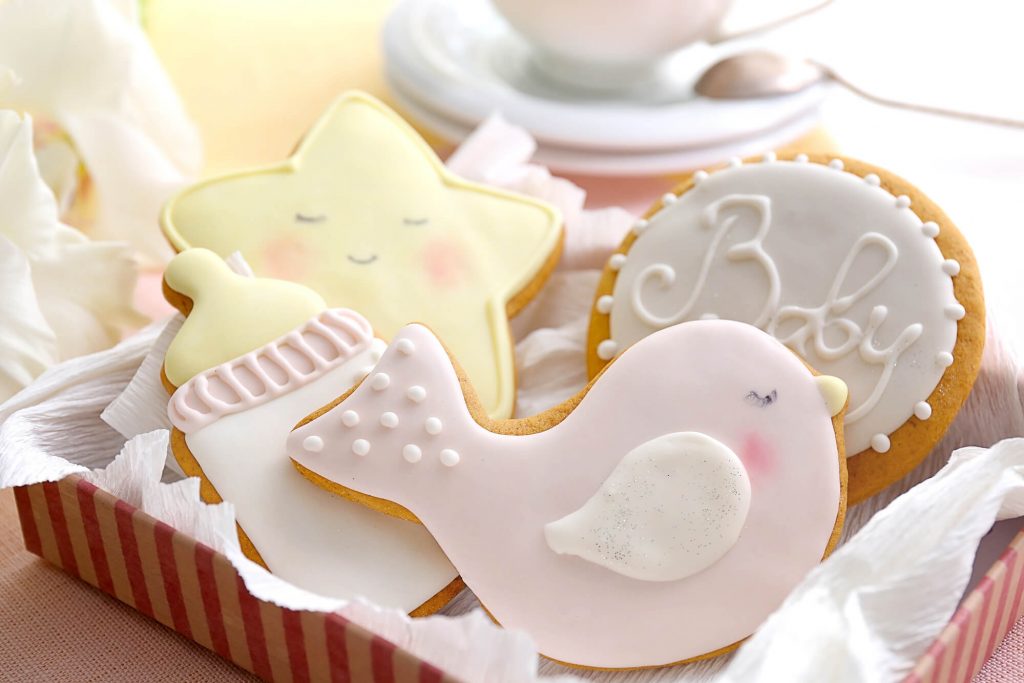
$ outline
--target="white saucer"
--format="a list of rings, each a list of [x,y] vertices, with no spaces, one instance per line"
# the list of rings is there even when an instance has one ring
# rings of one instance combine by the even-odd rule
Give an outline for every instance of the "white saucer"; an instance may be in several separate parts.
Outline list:
[[[693,147],[674,150],[659,150],[639,152],[579,149],[547,145],[539,147],[531,160],[562,173],[614,177],[662,175],[711,167],[734,157],[747,157],[780,147],[796,139],[809,130],[818,122],[819,116],[816,108],[777,128],[764,134],[711,147]],[[453,143],[461,142],[472,132],[472,128],[462,126],[426,108],[397,89],[393,89],[393,97],[400,110],[427,129]]]
[[[382,41],[388,78],[400,102],[440,134],[456,142],[494,111],[499,111],[511,122],[524,127],[537,139],[542,151],[557,168],[590,172],[614,162],[618,173],[625,170],[624,164],[636,167],[632,174],[693,167],[688,158],[720,161],[737,152],[718,152],[727,148],[748,148],[759,151],[791,140],[810,127],[827,88],[817,87],[792,96],[747,101],[714,101],[694,96],[691,83],[708,66],[736,47],[697,45],[682,52],[666,67],[660,91],[621,100],[602,100],[567,92],[550,83],[533,65],[528,46],[487,3],[479,0],[401,0],[384,26]]]

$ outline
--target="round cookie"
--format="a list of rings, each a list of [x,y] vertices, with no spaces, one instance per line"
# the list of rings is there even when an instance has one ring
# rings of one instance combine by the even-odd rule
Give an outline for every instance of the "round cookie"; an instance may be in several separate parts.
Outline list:
[[[167,411],[174,428],[171,439],[172,454],[187,475],[200,478],[200,493],[206,503],[230,502],[234,508],[243,553],[275,574],[304,589],[335,598],[366,597],[382,605],[425,616],[443,607],[464,585],[431,536],[417,526],[381,515],[317,489],[295,472],[285,452],[285,440],[297,421],[364,377],[386,348],[363,317],[350,309],[328,309],[320,297],[301,285],[233,273],[221,258],[209,250],[190,249],[173,258],[165,274],[165,287],[173,303],[187,312],[186,320],[167,350],[162,375],[172,393]]]
[[[938,207],[909,183],[881,169],[854,160],[800,155],[784,160],[770,154],[758,161],[739,162],[711,173],[699,172],[663,199],[640,220],[608,262],[595,295],[588,340],[588,369],[592,376],[620,351],[652,332],[688,319],[721,318],[749,322],[775,335],[817,369],[842,378],[850,388],[850,405],[845,422],[851,504],[865,499],[907,474],[939,441],[969,393],[979,369],[985,334],[984,304],[978,267],[966,241]]]
[[[515,398],[514,350],[508,322],[542,286],[559,258],[562,239],[561,217],[555,208],[538,200],[465,180],[453,175],[418,134],[394,112],[367,94],[352,92],[342,95],[312,127],[291,157],[278,165],[235,172],[191,185],[169,201],[161,217],[163,231],[176,250],[202,246],[225,256],[238,250],[257,275],[301,283],[321,295],[329,305],[359,310],[386,340],[411,321],[425,322],[446,339],[476,385],[486,412],[497,419],[512,416]]]
[[[288,451],[300,471],[320,486],[375,509],[423,523],[491,615],[503,626],[526,630],[546,656],[572,665],[593,668],[640,668],[700,659],[730,650],[757,627],[836,543],[845,513],[845,469],[841,417],[847,394],[845,385],[834,377],[816,376],[782,344],[750,325],[728,321],[703,321],[674,326],[644,338],[615,361],[577,397],[528,419],[493,421],[482,415],[470,385],[436,337],[422,325],[408,325],[393,341],[373,372],[356,388],[303,421],[288,439]]]

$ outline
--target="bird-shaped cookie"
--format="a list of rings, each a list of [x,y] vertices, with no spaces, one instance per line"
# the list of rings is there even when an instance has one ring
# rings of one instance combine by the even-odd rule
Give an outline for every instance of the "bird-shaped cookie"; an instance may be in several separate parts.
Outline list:
[[[668,328],[644,338],[620,356],[578,396],[532,419],[487,421],[473,393],[436,337],[422,325],[409,325],[396,336],[374,371],[354,390],[310,416],[289,437],[288,452],[301,472],[323,487],[383,511],[423,523],[492,616],[503,625],[528,631],[544,655],[576,666],[630,669],[686,661],[725,652],[750,634],[835,544],[845,511],[845,474],[840,421],[847,394],[845,385],[834,377],[817,376],[779,342],[752,326],[730,321],[698,321]]]
[[[360,312],[386,340],[409,322],[423,321],[443,336],[477,388],[483,407],[491,417],[508,418],[513,412],[515,393],[514,355],[508,322],[538,291],[560,256],[561,216],[547,203],[462,179],[449,172],[423,139],[395,113],[367,94],[355,92],[343,94],[315,124],[291,157],[277,166],[243,171],[202,181],[170,200],[162,216],[162,228],[176,250],[204,246],[224,256],[239,250],[257,275],[302,283],[319,293],[330,306],[343,306]]]

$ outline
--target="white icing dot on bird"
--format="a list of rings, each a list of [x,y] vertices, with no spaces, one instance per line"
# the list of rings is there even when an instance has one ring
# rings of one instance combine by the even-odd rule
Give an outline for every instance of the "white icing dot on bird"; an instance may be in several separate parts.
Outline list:
[[[948,317],[953,320],[960,320],[964,318],[966,314],[965,308],[958,303],[954,303],[945,307],[945,312]]]
[[[832,159],[828,165],[829,168],[835,170],[843,170],[844,164],[841,159]]]
[[[390,382],[390,376],[386,373],[381,372],[371,376],[370,385],[374,390],[379,391],[383,390],[389,386]]]
[[[880,178],[877,174],[873,174],[864,175],[864,180],[867,185],[874,187],[880,187]]]
[[[392,429],[398,426],[399,422],[398,416],[393,412],[388,411],[383,413],[380,417],[380,423],[384,428]]]
[[[945,259],[942,265],[942,269],[944,273],[952,277],[958,275],[961,268],[959,262],[953,259]]]
[[[932,407],[925,401],[919,401],[914,407],[914,413],[917,418],[921,420],[926,420],[930,418],[932,414]]]
[[[797,163],[807,163],[809,158],[807,154],[799,154],[793,159]]]
[[[609,360],[613,358],[617,351],[618,347],[617,343],[609,339],[610,340],[605,340],[598,344],[597,349],[597,355],[602,360]]]
[[[365,439],[356,439],[352,445],[352,452],[359,456],[364,456],[368,454],[371,448],[370,442]]]
[[[422,457],[422,450],[416,444],[406,444],[402,450],[402,455],[405,460],[410,463],[416,463],[420,461]]]
[[[602,314],[607,314],[611,311],[614,300],[611,295],[603,295],[597,299],[596,306],[595,305],[597,311]]]
[[[728,163],[730,167],[735,168],[740,167],[743,163],[742,158],[737,157],[730,158]]]
[[[620,270],[625,263],[626,256],[620,253],[612,255],[609,259],[609,266],[611,270],[616,271]]]
[[[762,158],[762,162],[770,163],[776,161],[777,157],[776,152],[770,151],[764,154]]]
[[[448,467],[453,467],[459,463],[460,459],[458,452],[452,449],[442,449],[439,455],[441,463]]]
[[[344,425],[348,427],[353,427],[359,424],[360,418],[357,412],[352,410],[345,410],[341,416],[341,420]]]
[[[410,339],[404,338],[396,341],[396,348],[402,355],[409,356],[413,354],[415,350],[415,345]]]
[[[647,220],[641,218],[636,220],[633,224],[633,231],[638,235],[642,233],[649,225]]]
[[[440,434],[443,428],[442,421],[436,417],[430,417],[425,420],[424,427],[426,432],[431,435],[436,435]]]
[[[379,362],[383,354],[382,350],[377,348],[373,348],[370,353],[370,357],[373,363]],[[367,375],[372,368],[366,372]]]
[[[418,403],[422,401],[426,398],[426,391],[424,387],[417,385],[413,385],[407,389],[406,394],[407,397],[414,402]]]
[[[317,453],[323,450],[324,444],[323,440],[321,437],[313,435],[305,438],[302,443],[304,449],[309,452]]]
[[[940,231],[939,227],[936,223],[932,221],[928,221],[923,223],[921,227],[922,232],[926,238],[934,238],[938,236]]]
[[[871,439],[871,448],[879,453],[885,453],[889,451],[891,444],[890,439],[884,434],[879,433],[874,435]]]
[[[910,198],[906,195],[901,195],[895,198],[895,205],[897,209],[905,209],[909,207],[911,202]]]
[[[953,364],[954,358],[952,354],[948,352],[943,351],[938,353],[936,357],[936,363],[941,367],[948,367]]]
[[[703,170],[697,170],[693,175],[693,181],[694,185],[698,185],[702,182],[707,179],[709,174]]]
[[[677,195],[670,192],[666,193],[662,196],[662,205],[668,206],[674,204],[678,199]]]

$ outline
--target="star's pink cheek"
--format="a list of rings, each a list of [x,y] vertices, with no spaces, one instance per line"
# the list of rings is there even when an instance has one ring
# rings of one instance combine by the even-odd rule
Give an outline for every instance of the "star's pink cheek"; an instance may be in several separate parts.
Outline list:
[[[463,283],[468,270],[466,258],[459,244],[453,241],[445,239],[436,239],[426,244],[422,253],[422,262],[426,273],[431,283],[442,288],[450,288],[458,286]]]
[[[755,432],[749,432],[744,438],[741,447],[740,457],[752,481],[771,476],[776,467],[776,454],[774,449],[768,441]]]
[[[293,281],[302,281],[309,271],[312,260],[309,248],[301,242],[290,237],[281,237],[268,242],[260,254],[262,266],[260,275]]]

